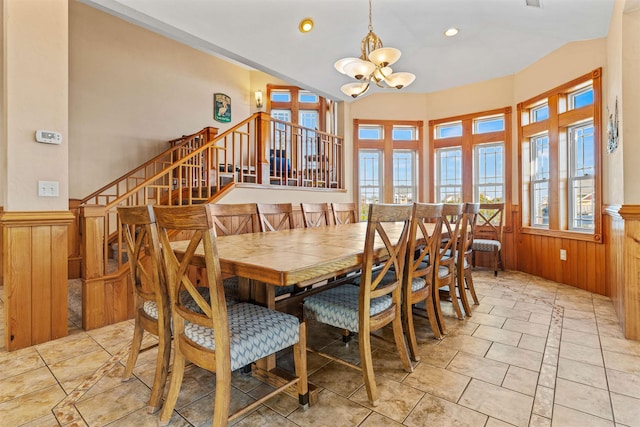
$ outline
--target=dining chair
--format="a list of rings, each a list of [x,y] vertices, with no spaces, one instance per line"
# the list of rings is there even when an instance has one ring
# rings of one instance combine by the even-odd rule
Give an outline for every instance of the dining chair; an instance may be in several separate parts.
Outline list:
[[[478,216],[478,221],[476,225],[473,246],[472,264],[475,268],[475,258],[476,252],[487,252],[491,254],[492,258],[492,266],[494,271],[494,275],[498,276],[498,265],[500,265],[501,270],[504,271],[504,267],[501,254],[501,246],[503,226],[503,221],[504,203],[497,203],[495,204],[480,204]]]
[[[158,337],[158,350],[154,378],[147,410],[152,414],[160,409],[169,367],[171,348],[171,319],[169,305],[169,296],[166,285],[166,280],[154,214],[152,205],[144,206],[118,207],[117,211],[123,230],[123,238],[127,247],[130,278],[136,297],[134,332],[129,355],[122,381],[127,381],[131,378],[141,347],[143,336],[145,331]]]
[[[171,248],[168,230],[179,230],[192,233],[187,249],[179,261],[173,250],[164,250],[163,255],[170,295],[174,337],[174,359],[168,392],[159,419],[160,425],[166,425],[170,420],[180,392],[187,360],[200,367],[215,373],[215,392],[213,410],[213,426],[223,426],[254,409],[267,399],[296,384],[300,405],[308,407],[308,391],[306,353],[306,325],[294,316],[249,303],[240,303],[228,306],[225,302],[221,272],[216,243],[215,225],[211,204],[186,206],[156,206],[155,210],[161,243],[164,248]],[[289,380],[283,379],[277,389],[229,415],[231,396],[231,380],[232,372],[274,353],[293,346],[296,377]],[[188,266],[196,256],[203,257],[211,297],[210,302],[201,297],[187,274]],[[197,304],[197,310],[187,305],[182,296],[185,291]]]
[[[239,234],[260,232],[260,228],[258,219],[257,204],[253,203],[235,204],[220,204],[216,203],[211,205],[210,213],[215,226],[216,236],[238,235]],[[247,300],[250,294],[250,289],[240,289],[238,278],[236,276],[224,277],[224,288],[227,296],[239,300]]]
[[[443,204],[414,203],[410,226],[403,277],[403,299],[402,314],[404,329],[407,339],[412,360],[419,361],[418,349],[413,317],[414,305],[423,303],[432,330],[436,339],[442,338],[436,318],[433,295],[435,274],[439,266],[439,248],[441,243],[442,215]],[[431,233],[426,223],[434,224]]]
[[[331,208],[333,216],[334,224],[340,224],[353,223],[358,222],[357,208],[355,203],[337,203],[333,202],[335,203],[331,203]]]
[[[474,234],[480,203],[465,203],[462,217],[459,237],[456,250],[456,278],[459,296],[465,312],[468,317],[473,317],[467,296],[466,289],[469,289],[475,305],[479,304],[479,302],[474,288],[472,274],[472,248],[474,241]]]
[[[339,328],[358,333],[361,367],[342,360],[339,362],[362,371],[369,401],[374,406],[378,404],[378,395],[372,363],[371,333],[391,323],[396,346],[405,371],[412,372],[413,368],[410,362],[402,327],[402,279],[412,206],[406,205],[370,204],[362,262],[360,286],[348,285],[341,285],[305,298],[303,302],[303,317]],[[389,227],[399,222],[403,225],[401,231],[395,235],[388,234]],[[333,356],[318,351],[320,355],[336,360]],[[379,269],[374,270],[374,263],[380,263]]]
[[[276,231],[295,228],[292,204],[290,203],[269,204],[261,203],[257,203],[257,209],[260,226],[260,231],[264,232],[271,231]]]
[[[447,235],[442,237],[442,241],[439,252],[439,266],[437,274],[435,276],[436,285],[434,295],[434,302],[436,313],[436,318],[442,334],[447,334],[447,330],[442,311],[442,297],[444,296],[450,300],[454,311],[459,320],[464,318],[463,314],[460,307],[456,293],[456,268],[455,257],[464,204],[444,204],[442,213],[443,225],[443,231]]]
[[[306,228],[310,228],[323,226],[327,226],[331,224],[330,215],[330,207],[328,203],[301,203],[301,209],[304,223]]]

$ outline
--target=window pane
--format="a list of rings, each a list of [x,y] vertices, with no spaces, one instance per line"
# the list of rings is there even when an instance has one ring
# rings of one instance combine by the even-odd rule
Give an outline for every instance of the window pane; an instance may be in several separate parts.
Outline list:
[[[493,132],[500,131],[504,131],[504,117],[493,117],[489,118],[474,120],[474,133],[477,134]]]
[[[531,143],[532,154],[531,158],[532,164],[532,171],[531,169],[532,180],[536,180],[549,179],[549,140],[547,135],[532,138],[532,145]]]
[[[274,142],[275,148],[280,149],[286,149],[286,143],[289,139],[290,130],[290,126],[285,125],[284,123],[272,122],[272,126],[274,126]],[[272,118],[286,122],[291,122],[291,110],[271,110],[271,116]]]
[[[462,152],[460,148],[449,148],[445,149],[440,149],[436,151],[436,198],[437,202],[450,203],[458,203],[462,201],[462,160],[461,158]]]
[[[580,108],[584,106],[593,104],[593,87],[582,89],[573,93],[569,94],[569,108],[571,109]]]
[[[572,213],[571,228],[575,230],[579,230],[592,231],[594,228],[594,219],[593,215],[594,209],[594,179],[580,179],[573,181],[572,190],[572,197],[571,201],[573,205]]]
[[[455,122],[457,123],[452,123],[440,125],[436,126],[436,138],[442,138],[457,137],[462,135],[462,122]]]
[[[314,103],[318,102],[318,95],[315,95],[317,94],[306,91],[300,91],[298,96],[299,102],[303,102]]]
[[[381,170],[382,165],[381,160],[382,155],[381,151],[375,150],[359,150],[359,186],[360,208],[360,218],[366,221],[368,214],[369,204],[374,203],[379,203],[382,199],[381,188],[382,190],[381,179],[382,175]]]
[[[570,129],[570,138],[573,161],[571,175],[575,177],[593,175],[595,171],[594,148],[594,130],[593,125],[589,125]]]
[[[291,93],[287,90],[272,90],[271,93],[271,101],[278,102],[290,102],[291,100]]]
[[[415,127],[411,126],[394,126],[392,132],[392,140],[412,141],[417,140],[417,132]]]
[[[474,201],[481,203],[497,203],[504,202],[504,166],[503,164],[504,148],[502,143],[498,144],[488,144],[476,146],[474,150],[474,170],[476,171],[474,179],[475,192]]]
[[[548,201],[548,182],[537,182],[533,184],[532,220],[532,225],[548,226],[549,222]]]
[[[393,188],[394,198],[393,202],[402,204],[413,203],[413,196],[415,193],[416,182],[415,163],[415,154],[413,151],[405,150],[394,150],[393,155]]]
[[[531,122],[536,122],[548,119],[549,117],[549,109],[547,104],[533,108],[531,111]]]
[[[298,124],[303,127],[311,129],[317,129],[318,125],[318,112],[315,110],[299,110],[299,117]]]
[[[358,131],[358,135],[359,139],[363,139],[378,140],[382,139],[382,126],[374,126],[360,125]]]
[[[581,231],[593,231],[595,226],[593,218],[595,191],[594,183],[595,163],[594,152],[595,148],[594,139],[594,128],[592,123],[589,123],[569,128],[568,134],[570,154],[570,164],[569,177],[570,181],[569,196],[570,229]]]

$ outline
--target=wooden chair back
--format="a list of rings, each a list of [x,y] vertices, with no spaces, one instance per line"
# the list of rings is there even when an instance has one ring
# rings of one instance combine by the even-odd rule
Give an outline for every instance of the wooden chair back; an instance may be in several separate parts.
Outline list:
[[[258,218],[257,205],[254,203],[247,203],[245,204],[211,204],[210,212],[215,226],[216,235],[222,236],[225,235],[233,235],[259,232],[260,228]]]
[[[467,297],[466,290],[468,288],[471,294],[475,304],[479,303],[474,287],[472,275],[473,257],[473,248],[474,232],[480,209],[480,203],[465,203],[461,222],[460,235],[458,242],[456,266],[456,274],[458,290],[462,304],[467,316],[472,316],[471,308]]]
[[[446,237],[443,237],[443,241],[440,252],[441,258],[441,264],[446,265],[452,264],[455,259],[454,255],[457,248],[457,243],[461,226],[464,204],[444,204],[442,213],[444,229],[446,230]]]
[[[383,204],[370,204],[365,239],[365,243],[360,284],[360,328],[365,327],[365,330],[360,329],[360,333],[368,334],[370,330],[375,330],[392,321],[401,306],[402,296],[402,289],[401,285],[413,206],[409,205]],[[370,300],[388,294],[392,294],[393,304],[388,309],[372,317],[370,315]],[[389,235],[386,226],[400,222],[404,224],[400,234],[394,237]],[[384,245],[383,249],[376,249],[375,244],[381,241]]]
[[[266,204],[260,203],[256,205],[260,224],[260,229],[262,232],[283,230],[295,228],[294,221],[292,203],[270,204]]]
[[[301,209],[305,228],[310,228],[331,225],[330,214],[330,207],[328,203],[301,203]]]
[[[474,228],[475,238],[502,241],[503,225],[504,203],[487,204],[485,203],[479,205],[479,209],[476,227]]]
[[[354,223],[358,221],[357,209],[355,203],[332,203],[331,206],[334,220],[334,224],[341,224]]]

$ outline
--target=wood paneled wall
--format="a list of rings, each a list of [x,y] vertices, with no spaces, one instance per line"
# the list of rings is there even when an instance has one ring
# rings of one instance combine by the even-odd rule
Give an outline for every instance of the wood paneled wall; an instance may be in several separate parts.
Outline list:
[[[605,245],[605,269],[606,295],[611,297],[620,322],[624,330],[625,319],[624,315],[625,311],[624,306],[624,280],[625,272],[624,268],[625,224],[624,220],[619,213],[620,206],[609,206],[604,209],[603,224],[603,230]]]
[[[79,228],[80,230],[80,218],[79,214],[80,200],[76,199],[69,199],[69,210],[74,216],[73,223],[69,224],[68,241],[68,269],[69,279],[73,279],[80,278],[82,265],[81,246]]]
[[[67,239],[68,226],[74,219],[69,211],[63,212],[3,212],[0,216],[0,223],[2,227],[2,246],[3,250],[2,263],[4,291],[5,329],[5,346],[9,352],[66,336],[68,331]]]
[[[524,233],[520,231],[520,215],[514,215],[517,234],[514,248],[517,258],[515,269],[551,280],[603,295],[606,295],[605,274],[605,244],[568,238]],[[560,260],[560,249],[566,250],[567,261]]]
[[[636,340],[640,340],[640,205],[624,205],[619,209],[619,214],[622,218],[624,223],[624,232],[623,267],[624,271],[622,285],[617,287],[617,297],[621,299],[615,307],[622,306],[619,317],[624,319],[624,333],[626,338]]]

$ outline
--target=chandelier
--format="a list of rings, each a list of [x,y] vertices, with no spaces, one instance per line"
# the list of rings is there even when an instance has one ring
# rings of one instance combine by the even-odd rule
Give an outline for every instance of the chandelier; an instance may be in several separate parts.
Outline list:
[[[354,98],[364,94],[368,91],[371,83],[382,88],[386,87],[400,89],[409,85],[415,80],[415,75],[407,72],[394,72],[390,66],[399,60],[401,54],[400,50],[389,47],[384,47],[380,38],[373,32],[372,21],[372,11],[371,0],[369,0],[369,32],[361,41],[361,54],[360,58],[349,57],[338,60],[334,65],[339,72],[360,81],[343,85],[340,90],[345,94]]]

